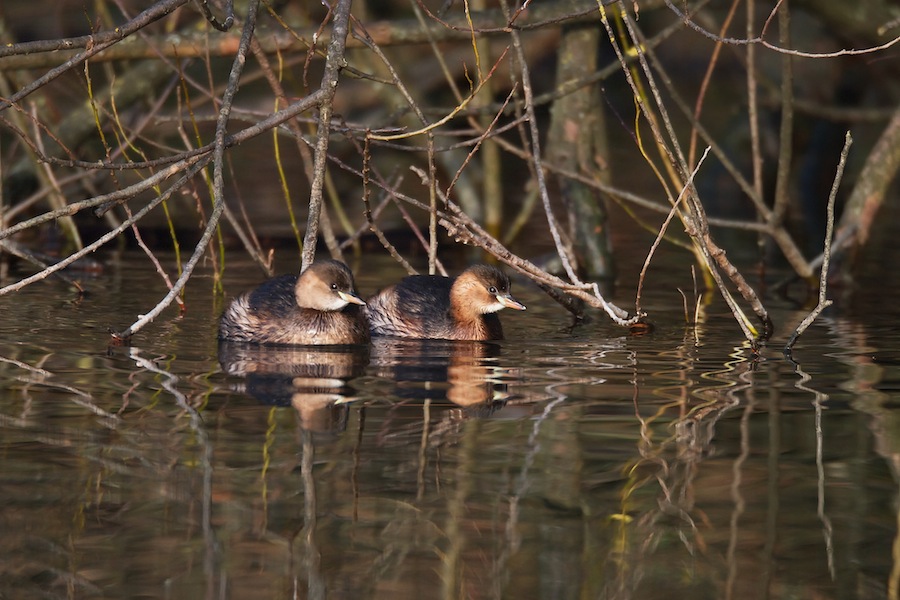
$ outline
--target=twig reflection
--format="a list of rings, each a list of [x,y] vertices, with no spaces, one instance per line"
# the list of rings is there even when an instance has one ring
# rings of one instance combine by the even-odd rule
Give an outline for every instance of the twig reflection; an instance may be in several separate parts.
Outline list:
[[[795,371],[799,378],[795,385],[796,389],[813,394],[813,404],[815,412],[816,459],[817,475],[817,514],[823,526],[823,535],[826,546],[828,569],[833,582],[837,576],[835,565],[834,552],[833,528],[830,517],[825,513],[826,495],[825,488],[826,478],[823,455],[824,437],[822,425],[822,415],[824,408],[823,404],[829,400],[828,395],[812,388],[807,385],[813,378],[803,370],[799,362],[789,357],[790,361],[794,367]]]
[[[60,390],[71,394],[71,401],[75,404],[90,411],[91,413],[104,418],[103,422],[106,427],[113,428],[118,420],[117,415],[106,411],[95,403],[91,394],[73,386],[52,380],[53,373],[40,367],[30,365],[16,359],[0,356],[0,362],[10,364],[28,372],[31,376],[25,380],[26,387],[23,392],[33,386],[37,386],[50,389]],[[27,409],[25,409],[19,419],[25,420],[27,413]],[[48,359],[51,355],[47,354],[42,361]]]
[[[142,356],[140,348],[130,347],[128,353],[137,366],[161,377],[160,382],[163,388],[171,394],[179,407],[188,417],[189,424],[196,437],[196,443],[200,449],[197,460],[202,476],[202,528],[206,549],[204,557],[204,568],[207,579],[207,597],[215,597],[214,590],[219,589],[222,595],[226,594],[224,581],[216,581],[216,574],[223,578],[226,573],[221,569],[222,563],[221,557],[222,549],[216,538],[214,529],[211,523],[212,491],[212,447],[202,417],[178,388],[179,378],[172,373],[157,366],[155,360]]]

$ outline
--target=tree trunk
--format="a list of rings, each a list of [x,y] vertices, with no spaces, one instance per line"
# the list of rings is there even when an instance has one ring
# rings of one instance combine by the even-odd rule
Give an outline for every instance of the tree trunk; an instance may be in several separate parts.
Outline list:
[[[556,100],[551,109],[551,121],[548,140],[548,160],[568,170],[591,173],[608,183],[609,173],[603,169],[598,171],[597,158],[607,155],[604,117],[596,86],[590,84]],[[590,276],[612,277],[613,273],[606,209],[596,190],[580,182],[558,177],[559,192],[568,209],[570,218],[569,230],[582,270]],[[588,76],[597,70],[600,27],[576,24],[564,27],[559,49],[556,82],[558,88],[567,81]]]

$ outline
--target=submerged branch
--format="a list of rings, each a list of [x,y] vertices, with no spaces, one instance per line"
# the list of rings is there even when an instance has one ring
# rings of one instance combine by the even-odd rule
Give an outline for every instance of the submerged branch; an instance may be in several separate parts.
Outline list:
[[[834,223],[834,208],[839,187],[843,174],[852,141],[851,133],[847,131],[845,138],[845,142],[829,196],[827,206],[826,231],[824,243],[823,261],[820,273],[820,279],[817,305],[797,327],[786,344],[783,350],[786,356],[790,357],[792,349],[797,340],[805,331],[832,302],[827,296],[827,284]]]
[[[667,109],[646,56],[642,48],[645,40],[627,11],[622,0],[618,0],[619,14],[636,52],[644,79],[649,87],[656,112],[654,113],[626,62],[624,53],[604,9],[601,6],[602,21],[639,109],[649,125],[656,143],[667,162],[667,166],[683,181],[688,181],[690,172]],[[693,241],[704,263],[746,337],[755,348],[757,335],[741,310],[729,293],[721,274],[720,269],[728,276],[744,298],[751,306],[763,324],[762,338],[767,338],[772,330],[771,320],[762,302],[737,269],[727,258],[724,250],[713,241],[704,208],[693,185],[689,185],[686,205],[687,209],[681,216],[686,231]],[[657,113],[664,129],[665,135],[657,122]]]

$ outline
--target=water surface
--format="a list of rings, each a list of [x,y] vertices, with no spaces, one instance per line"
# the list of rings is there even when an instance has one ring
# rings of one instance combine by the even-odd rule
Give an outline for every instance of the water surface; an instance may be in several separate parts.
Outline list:
[[[209,267],[189,284],[184,317],[171,310],[123,347],[109,346],[108,328],[124,328],[165,293],[161,281],[141,256],[128,256],[86,284],[90,294],[81,298],[62,282],[43,282],[0,300],[0,597],[5,598],[669,598],[886,598],[897,591],[898,394],[900,387],[897,319],[870,325],[843,306],[826,313],[800,340],[792,363],[778,349],[807,309],[768,299],[781,338],[754,356],[720,299],[707,305],[699,327],[686,327],[678,287],[691,284],[657,275],[643,300],[657,327],[650,335],[633,336],[600,318],[573,329],[566,313],[527,282],[516,279],[513,290],[529,310],[502,314],[508,340],[496,343],[378,341],[369,347],[319,350],[219,346],[214,323],[221,309]],[[260,281],[255,269],[231,256],[224,283],[228,297]],[[401,272],[381,267],[364,271],[358,281],[365,294]],[[625,307],[631,291],[617,290]]]

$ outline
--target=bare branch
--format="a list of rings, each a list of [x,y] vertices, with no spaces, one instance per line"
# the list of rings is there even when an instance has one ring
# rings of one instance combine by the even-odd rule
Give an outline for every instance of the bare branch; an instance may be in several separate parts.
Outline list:
[[[829,196],[827,206],[826,230],[824,244],[823,261],[820,273],[819,293],[817,306],[803,320],[797,327],[784,347],[783,351],[789,359],[793,347],[797,340],[825,309],[833,303],[827,296],[827,284],[834,223],[834,208],[837,194],[844,170],[852,141],[849,130],[845,137],[845,142]]]
[[[835,58],[843,56],[852,56],[876,53],[887,49],[900,42],[900,35],[885,43],[861,49],[844,49],[833,52],[806,52],[770,43],[764,39],[765,27],[762,34],[758,36],[749,36],[745,38],[725,38],[707,30],[698,24],[677,8],[671,0],[665,0],[666,6],[681,19],[683,23],[695,31],[715,41],[733,45],[747,45],[758,44],[776,52],[804,58]],[[780,0],[771,14],[774,14],[782,3]]]
[[[259,0],[249,0],[247,17],[244,23],[241,41],[241,47],[233,63],[219,113],[216,129],[214,149],[212,158],[213,166],[213,210],[209,217],[202,235],[192,255],[185,265],[181,274],[167,294],[151,311],[141,316],[131,326],[120,332],[109,332],[117,340],[129,340],[135,333],[154,320],[175,298],[185,286],[198,262],[205,252],[224,209],[224,160],[226,129],[234,97],[237,91],[248,51],[255,27]]]
[[[197,0],[197,3],[200,8],[203,15],[212,26],[219,31],[224,32],[228,31],[232,26],[234,22],[234,15],[233,0],[227,0],[226,5],[226,17],[223,22],[219,22],[216,16],[212,12],[208,4],[208,0]]]
[[[32,93],[69,70],[129,36],[153,22],[166,16],[177,8],[191,0],[161,0],[156,4],[152,6],[127,23],[101,36],[86,36],[85,50],[74,56],[24,87],[7,99],[0,100],[0,112],[19,102]],[[0,50],[0,57],[4,56],[4,52],[11,53],[17,53],[16,45],[1,45]]]
[[[351,0],[337,0],[333,15],[332,34],[328,49],[325,68],[320,88],[325,93],[319,106],[319,117],[314,160],[313,175],[311,186],[307,227],[303,245],[301,271],[308,267],[314,259],[319,226],[319,218],[322,202],[322,192],[327,161],[328,139],[330,131],[333,107],[332,102],[337,87],[340,70],[345,61],[344,52],[350,17]]]

